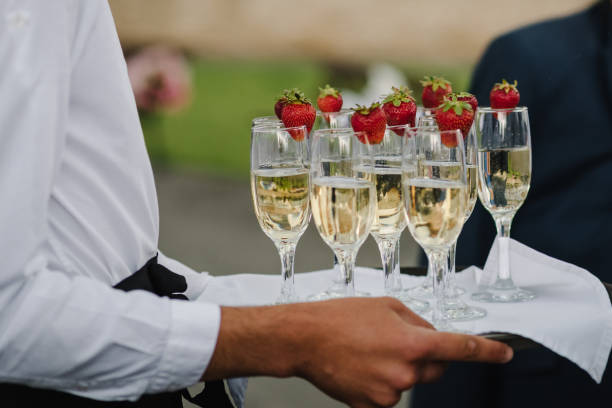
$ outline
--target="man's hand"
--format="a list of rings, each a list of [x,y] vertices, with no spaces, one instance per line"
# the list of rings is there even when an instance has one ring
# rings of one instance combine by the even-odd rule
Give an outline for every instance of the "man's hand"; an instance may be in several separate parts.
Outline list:
[[[253,308],[222,308],[221,328],[215,352],[202,379],[208,379],[247,375],[300,376],[311,382],[327,394],[356,408],[393,406],[399,399],[402,392],[417,383],[433,381],[443,373],[446,361],[474,361],[504,363],[512,359],[512,350],[503,344],[475,336],[438,332],[398,301],[390,298],[361,299],[351,298],[331,301]]]

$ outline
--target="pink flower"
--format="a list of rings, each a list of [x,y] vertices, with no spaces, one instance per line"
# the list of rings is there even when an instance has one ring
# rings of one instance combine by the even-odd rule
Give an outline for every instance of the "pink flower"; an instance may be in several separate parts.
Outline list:
[[[186,59],[177,51],[161,46],[150,46],[143,49],[127,59],[128,74],[135,97],[137,106],[140,110],[148,112],[167,111],[171,112],[178,111],[189,103],[191,95],[191,78]]]

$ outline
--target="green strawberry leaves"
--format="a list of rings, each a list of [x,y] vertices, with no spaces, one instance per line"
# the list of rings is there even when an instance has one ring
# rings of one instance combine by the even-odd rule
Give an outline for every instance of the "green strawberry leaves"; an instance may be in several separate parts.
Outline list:
[[[357,105],[353,108],[352,109],[353,111],[362,115],[368,115],[374,110],[381,106],[379,102],[374,102],[368,107],[360,105]]]
[[[516,79],[512,84],[508,83],[506,79],[502,79],[502,83],[495,83],[493,89],[494,90],[501,90],[505,92],[507,94],[512,90],[518,92],[517,85],[518,83]]]
[[[431,86],[433,91],[436,92],[439,88],[443,88],[446,89],[450,83],[451,82],[442,77],[432,76],[426,76],[425,75],[424,80],[419,81],[423,87]]]
[[[286,97],[287,104],[311,104],[311,101],[306,97],[302,91],[297,88],[293,88],[287,92]]]
[[[323,88],[319,87],[319,98],[323,98],[327,96],[331,96],[338,99],[339,91],[332,87],[328,84]]]
[[[400,88],[392,87],[392,93],[387,95],[383,100],[383,103],[392,103],[394,107],[399,107],[403,103],[415,102],[415,100],[412,96],[412,90],[405,86],[401,86]]]
[[[451,98],[447,98],[444,102],[440,107],[444,112],[446,112],[451,109],[452,109],[457,116],[461,116],[463,114],[463,110],[473,111],[471,106],[468,102],[462,101],[457,100],[457,94],[452,94]]]

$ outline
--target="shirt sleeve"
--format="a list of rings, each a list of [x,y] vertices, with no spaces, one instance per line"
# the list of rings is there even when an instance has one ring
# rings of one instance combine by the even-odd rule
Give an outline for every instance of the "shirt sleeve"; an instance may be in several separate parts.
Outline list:
[[[79,56],[70,52],[80,40],[83,49],[95,49],[102,53],[111,45],[118,47],[111,14],[106,1],[99,0],[50,2],[43,0],[21,3],[0,0],[0,57],[3,62],[0,69],[0,187],[0,382],[18,383],[41,388],[50,388],[102,400],[137,400],[142,394],[174,390],[196,383],[207,366],[214,351],[220,323],[220,309],[217,305],[169,300],[141,291],[126,293],[111,288],[108,284],[88,277],[70,275],[50,263],[46,257],[48,243],[48,206],[65,141],[66,122],[70,115],[70,88],[75,69],[85,69],[74,65]]]

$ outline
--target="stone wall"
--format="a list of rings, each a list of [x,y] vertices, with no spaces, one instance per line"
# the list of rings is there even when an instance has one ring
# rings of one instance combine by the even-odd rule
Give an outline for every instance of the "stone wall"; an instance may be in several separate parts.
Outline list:
[[[493,37],[510,29],[546,18],[563,15],[583,9],[594,0],[347,0],[311,0],[307,2],[290,0],[110,0],[124,48],[156,42],[178,45],[198,54],[220,57],[261,58],[285,58],[302,57],[345,62],[367,62],[374,59],[401,62],[447,63],[452,62],[469,63],[474,61]]]

